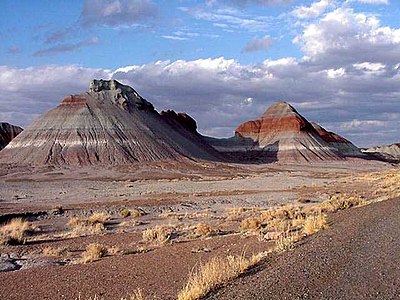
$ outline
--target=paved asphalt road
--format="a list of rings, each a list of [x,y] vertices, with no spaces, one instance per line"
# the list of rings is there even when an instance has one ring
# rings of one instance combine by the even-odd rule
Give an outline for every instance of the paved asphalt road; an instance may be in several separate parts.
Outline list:
[[[304,240],[302,245],[291,251],[276,256],[270,259],[261,266],[259,272],[254,272],[240,278],[211,295],[207,299],[229,300],[288,299],[400,299],[400,199],[382,202],[359,208],[351,209],[334,214],[330,219],[330,227]]]

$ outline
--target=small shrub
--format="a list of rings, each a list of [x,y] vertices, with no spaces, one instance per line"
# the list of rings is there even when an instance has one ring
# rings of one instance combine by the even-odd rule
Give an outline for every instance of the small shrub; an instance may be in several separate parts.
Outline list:
[[[99,223],[103,224],[111,218],[112,217],[108,214],[104,212],[95,212],[87,219],[89,223],[90,223],[94,224]]]
[[[245,231],[256,230],[260,228],[261,224],[260,220],[258,218],[252,217],[250,217],[243,220],[242,221],[240,225],[240,229],[241,231]]]
[[[44,256],[48,256],[59,257],[65,255],[69,253],[68,249],[65,247],[54,248],[50,246],[43,248],[42,252]]]
[[[321,214],[315,215],[311,215],[306,218],[304,222],[303,231],[305,234],[310,235],[315,233],[322,229],[324,229],[328,226],[327,222],[327,218],[325,214],[319,213]]]
[[[25,243],[27,234],[31,232],[35,231],[35,227],[33,227],[28,221],[24,221],[20,218],[16,218],[11,220],[10,222],[4,225],[0,229],[0,244],[9,244],[11,245],[16,244],[20,244]]]
[[[74,217],[70,219],[67,224],[72,228],[70,235],[75,236],[82,236],[99,234],[104,233],[106,229],[104,225],[105,221],[110,219],[109,215],[105,213],[95,213],[88,218],[84,218]]]
[[[154,242],[158,244],[162,244],[168,242],[172,237],[172,236],[175,232],[175,227],[171,225],[157,225],[156,227],[150,228],[145,229],[142,234],[143,236],[143,240],[149,242]]]
[[[296,233],[289,233],[283,234],[276,240],[275,245],[275,251],[278,252],[283,252],[294,249],[293,248],[295,243],[301,239],[302,237],[299,232],[294,232]]]
[[[211,225],[203,223],[199,223],[195,225],[193,229],[193,234],[194,232],[195,237],[199,237],[204,236],[202,237],[207,237],[211,236],[216,233],[216,231]]]
[[[137,218],[141,216],[142,214],[142,212],[140,210],[136,209],[126,209],[126,208],[119,212],[121,216],[125,218],[130,216],[134,218]]]
[[[98,260],[106,255],[107,255],[108,251],[106,247],[100,244],[96,243],[92,243],[87,246],[85,251],[82,253],[81,258],[81,262],[85,263],[92,262]]]
[[[277,219],[273,219],[268,222],[267,227],[269,229],[278,232],[285,232],[289,231],[292,226],[292,220],[288,219],[283,219],[275,218]]]
[[[344,194],[335,194],[337,195],[332,195],[329,200],[322,202],[320,206],[321,210],[327,212],[337,212],[335,211],[351,208],[351,207],[360,205],[362,203],[362,199],[358,196],[352,196]]]

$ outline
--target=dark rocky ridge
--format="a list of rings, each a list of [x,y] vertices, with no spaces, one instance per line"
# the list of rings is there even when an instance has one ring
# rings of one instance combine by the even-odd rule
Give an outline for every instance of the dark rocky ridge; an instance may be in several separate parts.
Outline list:
[[[0,125],[0,150],[1,150],[5,147],[19,134],[24,130],[22,128],[5,122],[1,122]]]

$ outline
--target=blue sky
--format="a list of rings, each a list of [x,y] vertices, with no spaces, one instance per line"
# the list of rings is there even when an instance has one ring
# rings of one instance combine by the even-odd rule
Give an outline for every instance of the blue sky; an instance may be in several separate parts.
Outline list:
[[[273,101],[288,100],[305,116],[363,146],[376,144],[400,142],[398,131],[400,119],[400,0],[258,0],[158,1],[154,0],[16,1],[1,0],[0,16],[0,120],[27,126],[39,115],[58,104],[64,95],[85,91],[91,78],[115,78],[134,87],[160,110],[169,108],[187,112],[197,119],[201,133],[217,136],[231,136],[238,123],[258,117]]]

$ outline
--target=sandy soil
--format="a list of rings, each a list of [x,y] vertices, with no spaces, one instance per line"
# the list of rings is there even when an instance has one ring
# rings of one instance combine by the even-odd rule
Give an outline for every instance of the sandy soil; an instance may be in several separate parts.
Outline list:
[[[400,233],[400,199],[395,199],[341,212],[333,216],[330,221],[331,227],[304,241],[303,245],[294,250],[274,257],[266,262],[264,266],[259,267],[260,271],[253,275],[244,276],[206,299],[246,300],[255,299],[353,299],[398,299],[400,292],[400,266],[397,262],[400,249],[400,243],[398,237]]]
[[[205,163],[177,165],[172,163],[142,165],[134,167],[102,170],[98,169],[19,168],[7,166],[0,171],[0,223],[22,215],[39,229],[22,245],[0,247],[0,271],[0,298],[11,299],[72,299],[88,299],[96,295],[109,299],[120,299],[138,288],[142,288],[146,296],[153,299],[175,299],[193,267],[217,255],[239,254],[244,251],[249,254],[269,249],[272,243],[239,230],[240,222],[255,210],[291,203],[321,202],[338,192],[359,192],[366,196],[373,193],[366,183],[361,183],[352,179],[369,172],[386,170],[391,165],[361,161],[350,161],[341,163],[293,165],[272,164],[264,165],[243,165],[212,163]],[[105,224],[105,233],[82,237],[71,237],[68,221],[75,216],[82,218],[90,216],[94,212],[106,212],[111,217]],[[118,247],[120,251],[93,263],[83,264],[77,261],[87,245],[95,242],[110,247]],[[177,233],[168,243],[160,245],[144,241],[142,235],[144,230],[162,224],[173,225]],[[212,237],[192,237],[191,228],[198,223],[206,223],[217,231]],[[123,208],[138,209],[145,214],[136,219],[122,217],[120,213]],[[47,247],[67,249],[67,253],[56,257],[45,256],[42,251]],[[243,213],[237,216],[231,213],[234,208],[245,208]]]

